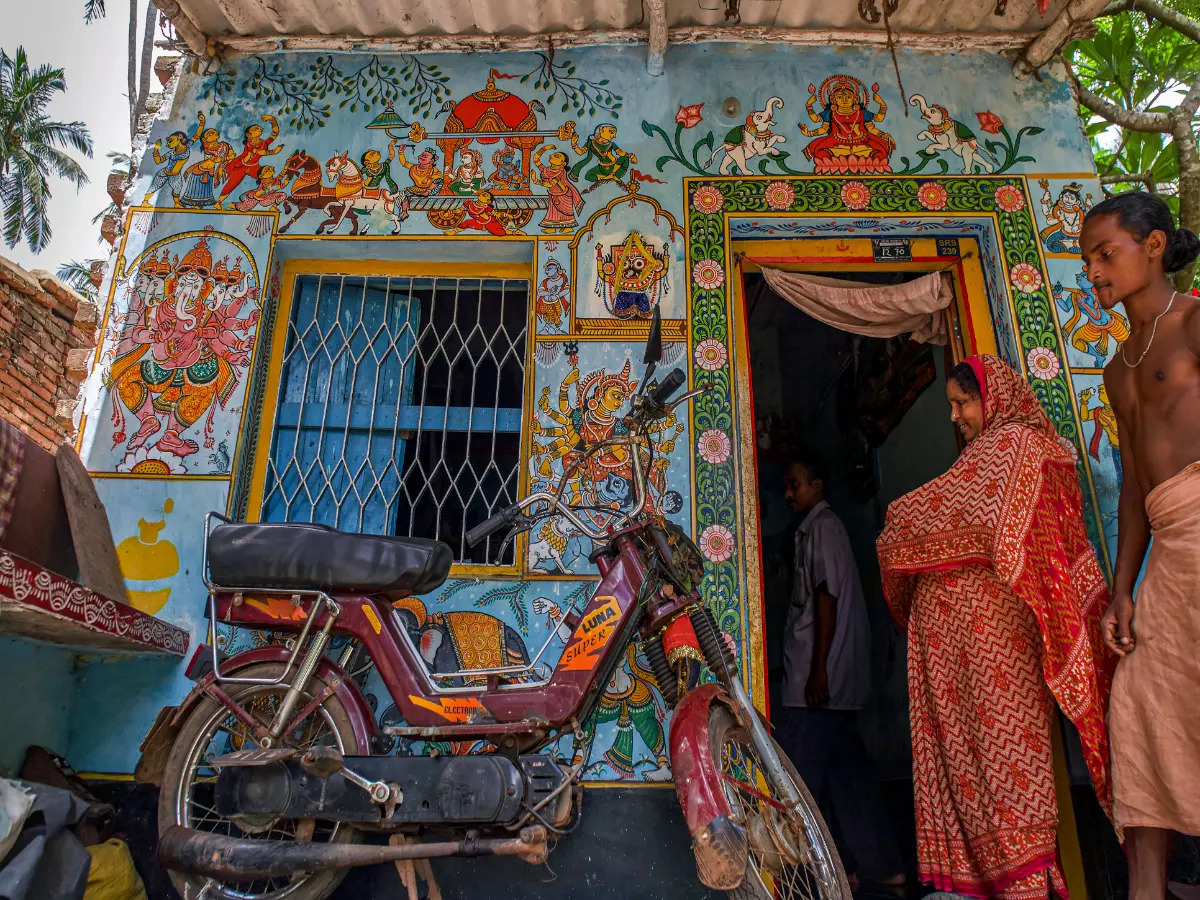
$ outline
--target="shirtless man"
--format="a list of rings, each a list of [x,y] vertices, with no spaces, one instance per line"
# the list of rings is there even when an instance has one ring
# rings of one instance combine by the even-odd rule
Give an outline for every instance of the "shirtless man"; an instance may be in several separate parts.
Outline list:
[[[1111,732],[1115,823],[1125,829],[1130,870],[1130,900],[1162,900],[1166,893],[1166,858],[1172,832],[1200,835],[1200,660],[1200,435],[1200,301],[1174,291],[1166,275],[1184,268],[1200,253],[1200,240],[1187,229],[1176,229],[1166,203],[1153,195],[1128,191],[1101,202],[1086,215],[1080,250],[1100,303],[1109,310],[1122,303],[1133,331],[1104,372],[1104,383],[1117,417],[1124,476],[1118,505],[1119,543],[1111,604],[1101,623],[1107,645],[1121,658],[1115,674],[1108,723]],[[1133,589],[1152,535],[1155,541],[1135,603]]]

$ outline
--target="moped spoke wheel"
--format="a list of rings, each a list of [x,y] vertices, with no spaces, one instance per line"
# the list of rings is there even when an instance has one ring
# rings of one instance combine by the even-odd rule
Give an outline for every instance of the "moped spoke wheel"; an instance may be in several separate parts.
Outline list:
[[[747,831],[747,859],[744,883],[727,895],[735,900],[848,900],[852,896],[835,845],[813,799],[784,752],[775,744],[786,774],[795,787],[801,801],[792,807],[771,779],[749,737],[730,710],[714,704],[709,721],[709,738],[713,757],[718,766],[724,795],[734,819]]]
[[[218,702],[208,698],[197,704],[181,729],[164,771],[159,804],[159,831],[174,824],[236,838],[284,841],[349,843],[358,840],[358,833],[348,826],[322,821],[264,817],[225,817],[216,811],[214,794],[218,772],[210,760],[224,754],[258,746],[249,727]],[[202,895],[214,900],[321,900],[329,895],[343,878],[346,870],[329,870],[311,874],[226,884],[171,871],[171,878],[182,896],[193,899]],[[336,697],[330,697],[292,733],[281,736],[283,744],[303,750],[320,745],[334,747],[347,756],[359,752],[349,717]],[[269,724],[283,699],[288,685],[239,685],[228,693],[257,718]],[[278,664],[263,664],[238,672],[239,677],[273,678],[281,671]],[[301,700],[301,706],[325,686],[314,678]]]

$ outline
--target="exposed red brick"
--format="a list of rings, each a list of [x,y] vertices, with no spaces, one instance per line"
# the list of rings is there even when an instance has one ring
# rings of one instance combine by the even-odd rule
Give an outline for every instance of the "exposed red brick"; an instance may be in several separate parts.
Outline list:
[[[84,378],[93,355],[98,308],[44,271],[29,272],[0,257],[0,403],[6,417],[37,442],[51,451],[74,438],[73,419],[78,397],[78,383]]]

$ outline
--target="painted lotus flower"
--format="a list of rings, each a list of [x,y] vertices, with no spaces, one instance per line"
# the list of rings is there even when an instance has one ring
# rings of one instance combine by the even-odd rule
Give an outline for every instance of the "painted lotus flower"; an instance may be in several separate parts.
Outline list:
[[[1022,294],[1032,294],[1042,287],[1043,279],[1039,270],[1029,263],[1021,262],[1013,266],[1010,275],[1010,279],[1013,287]]]
[[[869,187],[862,182],[852,181],[844,184],[841,189],[840,196],[845,207],[852,210],[865,210],[871,202],[871,192]]]
[[[728,359],[727,351],[723,343],[715,339],[710,338],[702,341],[697,345],[694,356],[697,365],[708,371],[714,371],[724,367]]]
[[[175,454],[158,448],[143,446],[127,453],[121,462],[114,468],[118,472],[150,476],[182,475],[187,473],[183,459]]]
[[[1033,347],[1027,355],[1027,365],[1030,373],[1033,377],[1046,381],[1053,379],[1058,375],[1061,369],[1061,365],[1057,356],[1051,349],[1044,347]]]
[[[767,185],[764,194],[765,201],[768,207],[773,210],[785,210],[790,208],[795,199],[795,192],[793,187],[785,182],[772,182]]]
[[[718,429],[709,429],[700,434],[697,443],[697,447],[699,454],[704,461],[714,465],[722,464],[730,458],[731,452],[731,439],[725,432]]]
[[[732,557],[734,548],[734,537],[728,528],[719,524],[713,524],[705,528],[701,534],[698,542],[699,548],[705,557],[711,562],[718,563],[727,561]]]
[[[700,103],[693,105],[681,105],[678,110],[675,117],[675,121],[686,129],[689,129],[699,124],[702,119],[701,110],[704,104]]]
[[[696,284],[703,289],[708,290],[717,288],[724,284],[725,276],[722,267],[713,259],[698,261],[692,269],[692,277]]]
[[[990,111],[977,112],[977,117],[979,121],[981,129],[992,134],[998,134],[1005,124],[1000,117]]]
[[[948,192],[944,186],[935,182],[925,182],[918,187],[917,194],[918,201],[925,210],[938,211],[945,209],[948,201]]]
[[[997,188],[994,196],[997,207],[1006,212],[1011,213],[1017,212],[1025,208],[1025,199],[1020,189],[1011,184],[1004,184]]]
[[[692,205],[697,212],[709,214],[718,212],[723,208],[724,198],[720,191],[713,185],[702,185],[693,192]]]

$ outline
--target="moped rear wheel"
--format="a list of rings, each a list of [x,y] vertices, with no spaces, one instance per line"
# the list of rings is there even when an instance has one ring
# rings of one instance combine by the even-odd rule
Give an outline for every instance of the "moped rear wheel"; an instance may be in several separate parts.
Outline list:
[[[851,894],[843,867],[831,836],[815,802],[782,749],[774,745],[801,802],[791,808],[771,779],[748,735],[728,707],[714,703],[709,718],[709,741],[732,817],[747,831],[748,844],[744,883],[727,895],[734,900],[849,900]]]
[[[212,806],[217,772],[209,760],[226,753],[258,746],[248,727],[217,701],[207,697],[197,704],[181,727],[165,767],[159,801],[158,822],[160,833],[172,824],[238,838],[312,842],[355,843],[360,833],[346,825],[312,820],[279,819],[254,821],[220,816]],[[204,896],[213,900],[325,900],[345,876],[346,869],[333,869],[305,875],[226,884],[172,871],[169,876],[183,898]],[[347,756],[359,751],[350,718],[336,696],[331,696],[291,734],[282,735],[284,744],[302,750],[318,745],[334,747]],[[228,693],[251,713],[269,722],[289,687],[284,685],[232,685]],[[281,664],[265,663],[237,671],[238,677],[272,679],[281,672]],[[300,701],[300,707],[326,687],[314,675]]]

